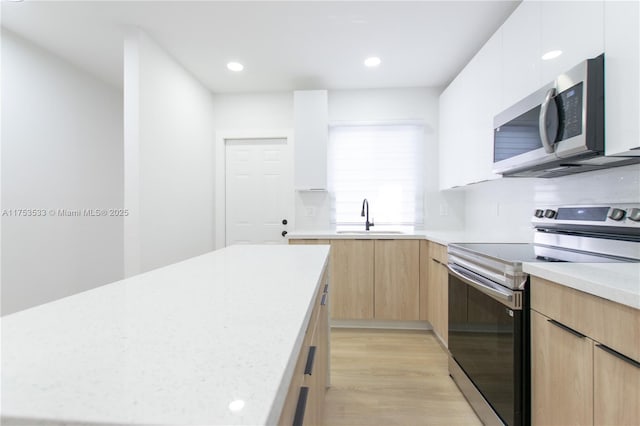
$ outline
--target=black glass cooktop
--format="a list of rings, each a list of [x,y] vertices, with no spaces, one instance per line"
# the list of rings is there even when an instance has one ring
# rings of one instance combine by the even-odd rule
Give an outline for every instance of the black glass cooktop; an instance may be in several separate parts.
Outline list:
[[[505,263],[518,264],[526,262],[562,262],[585,263],[604,263],[627,262],[632,260],[588,253],[545,246],[523,243],[455,243],[448,246],[485,257],[488,257]]]

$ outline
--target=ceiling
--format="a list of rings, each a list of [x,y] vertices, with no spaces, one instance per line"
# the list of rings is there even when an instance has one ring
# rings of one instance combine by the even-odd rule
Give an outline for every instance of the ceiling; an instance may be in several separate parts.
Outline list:
[[[339,89],[413,87],[443,87],[449,83],[518,5],[519,1],[287,1],[149,1],[131,2],[109,1],[3,1],[1,18],[3,27],[49,50],[115,86],[122,87],[123,39],[131,28],[140,27],[211,90],[216,93],[255,92],[307,89]],[[364,58],[378,55],[383,61],[377,69],[363,67]],[[226,63],[233,60],[243,63],[246,69],[239,74],[227,70]]]

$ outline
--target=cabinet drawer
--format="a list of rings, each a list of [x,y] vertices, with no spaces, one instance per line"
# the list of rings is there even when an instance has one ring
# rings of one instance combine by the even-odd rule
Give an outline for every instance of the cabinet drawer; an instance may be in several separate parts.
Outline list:
[[[448,263],[447,247],[438,243],[430,242],[429,245],[429,257],[432,258],[445,265]]]
[[[531,308],[572,328],[635,360],[640,360],[640,310],[623,305],[536,277],[532,277],[531,284]]]

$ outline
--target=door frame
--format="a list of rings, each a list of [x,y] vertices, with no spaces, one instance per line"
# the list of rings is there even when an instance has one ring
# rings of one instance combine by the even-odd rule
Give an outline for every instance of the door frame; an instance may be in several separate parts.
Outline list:
[[[241,139],[285,139],[288,147],[286,163],[290,165],[291,170],[290,195],[290,211],[287,218],[289,225],[289,229],[295,229],[295,210],[294,187],[293,183],[294,175],[294,146],[293,129],[257,129],[253,130],[241,129],[239,130],[232,130],[216,131],[215,136],[215,192],[214,196],[215,202],[215,249],[224,248],[226,243],[226,140]]]

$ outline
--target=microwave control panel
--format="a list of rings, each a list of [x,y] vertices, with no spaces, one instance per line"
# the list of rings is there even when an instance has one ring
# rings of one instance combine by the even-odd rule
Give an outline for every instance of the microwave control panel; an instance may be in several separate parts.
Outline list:
[[[578,84],[558,94],[555,99],[558,109],[559,120],[560,126],[557,139],[559,141],[568,139],[581,134],[582,130],[583,82]]]

